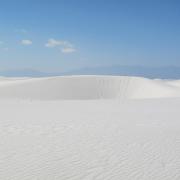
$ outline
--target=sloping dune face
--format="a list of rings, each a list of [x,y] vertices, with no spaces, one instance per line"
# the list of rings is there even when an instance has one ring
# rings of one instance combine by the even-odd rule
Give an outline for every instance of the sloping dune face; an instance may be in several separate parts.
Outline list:
[[[0,99],[7,99],[11,98],[22,99],[52,100],[56,100],[75,99],[79,100],[86,99],[135,99],[150,98],[173,97],[180,97],[180,82],[178,81],[175,82],[159,80],[153,80],[142,78],[136,77],[114,76],[61,76],[63,77],[40,78],[23,78],[19,79],[15,78],[14,79],[6,78],[0,78]]]

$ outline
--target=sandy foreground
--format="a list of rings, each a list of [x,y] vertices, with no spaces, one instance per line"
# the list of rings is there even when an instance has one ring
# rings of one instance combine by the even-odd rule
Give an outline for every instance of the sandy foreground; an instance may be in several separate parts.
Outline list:
[[[89,76],[73,76],[71,77],[57,77],[32,79],[26,78],[18,79],[0,78],[0,179],[5,180],[121,180],[180,180],[180,80],[151,80],[143,78],[129,77]]]

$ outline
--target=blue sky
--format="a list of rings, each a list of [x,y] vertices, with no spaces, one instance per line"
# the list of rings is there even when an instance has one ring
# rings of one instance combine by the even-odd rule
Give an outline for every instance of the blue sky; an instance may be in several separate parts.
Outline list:
[[[77,68],[99,66],[124,65],[159,66],[180,66],[180,1],[176,0],[0,0],[0,70],[30,68],[45,71],[66,71]]]

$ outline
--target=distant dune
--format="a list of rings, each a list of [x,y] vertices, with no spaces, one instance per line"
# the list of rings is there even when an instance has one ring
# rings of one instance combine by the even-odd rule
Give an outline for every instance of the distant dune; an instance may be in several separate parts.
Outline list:
[[[134,99],[151,98],[174,97],[180,97],[180,81],[176,80],[172,81],[162,80],[153,80],[139,77],[117,76],[63,76],[59,77],[37,78],[0,78],[0,99],[9,99],[13,98],[22,99],[52,100],[69,99],[75,99],[79,100],[84,99]]]

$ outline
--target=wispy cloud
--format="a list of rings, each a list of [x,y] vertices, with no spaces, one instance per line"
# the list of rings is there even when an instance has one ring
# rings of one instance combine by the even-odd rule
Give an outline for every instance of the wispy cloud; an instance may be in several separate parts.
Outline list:
[[[77,50],[75,48],[67,47],[66,48],[62,48],[61,51],[61,52],[66,54],[75,52]]]
[[[30,45],[32,44],[32,41],[28,39],[25,39],[21,41],[22,46],[23,45],[27,45],[25,46]]]
[[[46,47],[50,47],[51,48],[63,45],[63,41],[53,39],[53,38],[49,39],[48,41],[45,45]]]
[[[46,47],[51,48],[60,47],[62,53],[66,53],[66,54],[75,52],[76,50],[73,45],[73,44],[68,41],[58,40],[52,38],[51,37],[45,45]]]
[[[0,45],[4,44],[4,42],[2,41],[0,41]]]

